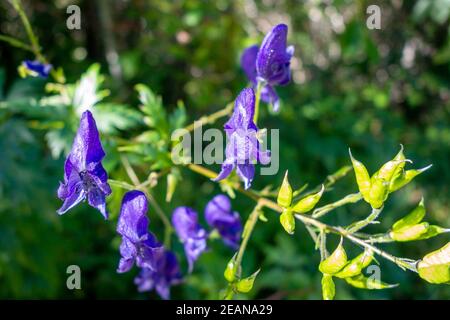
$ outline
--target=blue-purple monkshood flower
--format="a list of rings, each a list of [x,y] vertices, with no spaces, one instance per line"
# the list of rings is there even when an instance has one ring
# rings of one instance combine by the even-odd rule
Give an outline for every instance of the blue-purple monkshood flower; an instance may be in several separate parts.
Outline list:
[[[256,44],[245,49],[241,57],[241,66],[254,87],[256,88],[258,81],[262,83],[261,94],[261,100],[272,105],[274,111],[278,111],[279,107],[279,98],[273,86],[279,85],[283,86],[289,83],[291,77],[290,72],[290,61],[294,53],[294,46],[287,46],[287,37],[288,27],[284,24],[277,24],[265,37],[260,48]]]
[[[242,228],[240,217],[238,212],[232,211],[230,199],[225,195],[219,194],[210,201],[208,203],[205,210],[205,218],[208,224],[213,228],[217,230],[226,245],[227,245],[234,249],[238,248],[241,236]]]
[[[145,194],[140,191],[134,190],[128,192],[124,195],[117,227],[117,231],[122,237],[122,242],[120,246],[120,250],[121,258],[116,272],[123,273],[129,271],[135,263],[138,267],[156,270],[156,262],[164,252],[162,245],[157,241],[155,236],[148,231],[149,220],[147,216],[148,204]]]
[[[208,234],[206,230],[202,228],[198,221],[198,215],[196,211],[191,208],[182,206],[175,209],[172,216],[172,223],[177,234],[181,242],[183,243],[185,252],[188,262],[189,272],[192,272],[194,263],[207,248],[207,242]]]
[[[34,61],[28,60],[26,60],[22,62],[22,66],[26,69],[31,73],[43,78],[47,78],[52,68],[52,65],[50,64],[43,63],[39,61],[35,60]]]
[[[250,188],[255,172],[255,163],[259,163],[266,164],[270,162],[270,152],[260,150],[260,143],[257,138],[257,133],[258,129],[253,120],[255,109],[255,95],[252,88],[247,88],[242,90],[236,99],[233,113],[229,120],[225,123],[224,127],[227,137],[227,143],[225,153],[226,158],[222,165],[221,171],[214,181],[219,181],[224,179],[229,176],[234,169],[236,169],[237,174],[244,183],[244,189]]]
[[[170,287],[180,283],[182,278],[179,265],[175,255],[169,251],[163,251],[165,252],[157,257],[154,269],[147,268],[143,268],[133,282],[137,285],[139,292],[146,292],[155,289],[162,299],[170,299]]]
[[[65,213],[83,200],[87,199],[89,205],[99,210],[106,220],[108,217],[108,213],[106,209],[106,196],[111,195],[111,188],[107,182],[108,178],[107,173],[103,167],[101,162],[105,155],[105,153],[102,147],[95,121],[90,111],[85,111],[81,117],[80,124],[71,151],[66,160],[64,171],[64,183],[61,182],[58,191],[58,197],[65,202],[57,212],[61,215]]]

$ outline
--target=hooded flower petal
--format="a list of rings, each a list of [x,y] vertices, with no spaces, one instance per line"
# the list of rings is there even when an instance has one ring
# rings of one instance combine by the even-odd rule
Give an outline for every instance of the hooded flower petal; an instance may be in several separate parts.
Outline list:
[[[85,111],[81,118],[79,127],[70,153],[65,162],[64,175],[64,183],[60,183],[58,191],[58,197],[65,202],[58,212],[59,214],[63,214],[80,202],[87,198],[89,205],[99,210],[106,220],[108,216],[106,208],[106,196],[111,194],[111,189],[107,182],[107,174],[101,163],[105,153],[102,147],[95,121],[90,111]]]
[[[271,85],[267,84],[261,89],[261,100],[271,105],[274,112],[278,112],[279,110],[279,98],[275,90]]]
[[[144,193],[140,191],[134,190],[126,193],[122,201],[121,211],[118,222],[117,231],[122,237],[122,241],[120,248],[121,259],[118,267],[117,272],[121,273],[129,271],[134,263],[139,267],[154,269],[157,260],[164,250],[162,246],[157,240],[155,236],[146,229],[148,229],[149,221],[146,215],[148,207],[147,200]]]
[[[241,237],[242,227],[239,214],[232,211],[230,199],[224,195],[217,195],[210,201],[208,203],[205,210],[205,217],[208,224],[213,228],[217,230],[225,243],[234,249],[237,249]]]
[[[198,215],[192,208],[186,207],[179,207],[174,210],[172,217],[172,223],[177,234],[180,240],[184,245],[185,253],[188,260],[189,272],[192,271],[194,263],[203,252],[207,249],[206,240],[208,235],[205,229],[200,226],[198,222]]]
[[[224,127],[225,131],[229,134],[239,129],[251,129],[255,130],[257,129],[253,119],[255,111],[255,97],[254,90],[250,88],[244,88],[241,92],[236,99],[233,113],[229,120],[225,123]]]
[[[288,27],[284,24],[279,24],[272,29],[265,37],[257,55],[256,64],[257,73],[260,78],[272,85],[276,84],[279,85],[283,85],[289,82],[290,76],[290,69],[289,71],[290,62],[293,52],[293,48],[290,46],[288,50],[286,46]]]
[[[259,49],[258,45],[252,45],[254,46],[247,47],[244,51],[242,55],[240,60],[241,66],[245,73],[248,79],[255,85],[257,82],[256,58],[259,50]]]

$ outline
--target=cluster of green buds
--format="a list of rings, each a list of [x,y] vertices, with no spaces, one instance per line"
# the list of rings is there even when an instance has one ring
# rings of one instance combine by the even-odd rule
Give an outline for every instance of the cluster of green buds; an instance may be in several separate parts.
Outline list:
[[[402,242],[427,239],[433,237],[442,233],[449,232],[450,230],[435,225],[431,225],[427,222],[421,222],[426,213],[423,197],[418,206],[407,215],[394,223],[389,234],[389,238],[399,242]]]
[[[373,251],[367,249],[363,252],[354,258],[349,260],[343,245],[343,238],[331,255],[321,261],[319,265],[319,271],[323,274],[322,281],[322,292],[324,300],[333,300],[335,293],[335,286],[333,277],[343,279],[350,285],[362,289],[384,289],[396,286],[384,283],[374,278],[364,276],[362,273],[363,269],[369,266],[373,259]]]
[[[247,293],[251,291],[253,287],[254,282],[257,276],[261,269],[259,269],[251,275],[247,277],[243,278],[240,277],[241,273],[241,268],[236,261],[236,253],[228,263],[224,272],[224,277],[227,281],[229,285],[229,289],[236,293]]]
[[[376,172],[371,177],[363,163],[355,159],[349,148],[349,152],[356,178],[359,190],[364,200],[372,206],[372,207],[377,209],[382,207],[389,194],[401,188],[410,182],[413,178],[431,167],[430,165],[421,169],[404,170],[406,162],[412,163],[412,160],[406,159],[403,153],[403,145],[397,155],[391,160],[386,163]]]
[[[323,184],[321,188],[319,192],[310,194],[299,199],[294,201],[294,193],[292,188],[288,180],[288,171],[286,171],[283,181],[278,193],[277,200],[278,205],[284,209],[280,216],[280,222],[283,227],[288,234],[293,234],[295,229],[295,220],[294,213],[303,214],[309,212],[313,209],[319,201],[325,189]]]

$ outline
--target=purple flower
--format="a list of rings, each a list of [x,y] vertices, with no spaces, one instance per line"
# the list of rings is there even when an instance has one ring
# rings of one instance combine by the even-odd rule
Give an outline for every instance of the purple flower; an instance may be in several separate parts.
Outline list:
[[[181,275],[179,265],[175,255],[169,251],[164,251],[164,254],[159,255],[155,263],[155,269],[143,268],[134,281],[138,288],[138,292],[145,292],[155,289],[160,296],[166,300],[170,298],[170,287],[181,282]]]
[[[228,197],[224,195],[217,195],[210,201],[208,203],[205,210],[205,217],[207,222],[211,227],[216,229],[226,244],[234,249],[238,248],[242,231],[242,227],[239,214],[233,211],[232,212],[231,203]]]
[[[260,144],[257,138],[257,133],[258,129],[253,120],[255,109],[255,95],[253,89],[247,88],[240,93],[235,102],[234,112],[224,127],[227,137],[227,143],[225,152],[226,158],[222,166],[221,171],[214,181],[219,181],[224,179],[229,176],[235,167],[238,175],[244,183],[245,190],[249,188],[253,179],[255,171],[254,164],[258,162],[266,165],[270,160],[270,153],[266,151],[264,152],[260,150]]]
[[[42,63],[36,60],[34,61],[28,60],[26,60],[22,62],[22,64],[27,70],[32,72],[41,77],[46,78],[47,78],[52,68],[52,64],[48,64]]]
[[[273,87],[276,85],[285,85],[289,83],[290,79],[290,60],[294,53],[294,46],[287,47],[287,35],[288,29],[285,24],[279,24],[274,27],[265,37],[259,49],[257,45],[254,45],[245,49],[241,57],[241,65],[248,78],[256,88],[258,81],[262,83],[261,98],[264,102],[269,103],[273,106],[274,111],[278,111],[279,107],[279,99]]]
[[[172,217],[172,223],[181,242],[183,243],[185,252],[188,262],[189,272],[192,272],[194,263],[198,258],[207,248],[206,240],[209,234],[199,225],[197,212],[191,208],[187,207],[179,207],[174,210]]]
[[[65,213],[79,203],[87,198],[89,205],[99,210],[106,220],[109,217],[106,209],[106,202],[105,197],[111,193],[111,189],[107,181],[107,173],[103,167],[101,162],[105,155],[104,151],[101,144],[96,124],[91,112],[85,111],[81,117],[79,128],[73,143],[72,149],[65,162],[64,175],[64,183],[60,183],[58,191],[58,197],[65,202],[57,212],[61,215]]]
[[[148,205],[147,200],[143,192],[134,190],[128,192],[124,195],[117,227],[117,231],[122,237],[122,242],[120,246],[120,251],[121,257],[117,271],[121,273],[129,271],[136,262],[137,267],[155,269],[155,262],[163,253],[163,247],[156,239],[154,235],[148,231],[149,220],[146,214],[148,209]]]

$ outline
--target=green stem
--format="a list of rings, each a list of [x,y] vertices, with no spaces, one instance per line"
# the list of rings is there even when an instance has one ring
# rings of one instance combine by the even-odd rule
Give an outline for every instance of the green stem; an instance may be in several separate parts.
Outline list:
[[[24,50],[33,52],[33,50],[31,46],[19,40],[9,36],[4,35],[0,35],[0,41],[6,42],[6,43],[10,44],[10,45]]]
[[[362,195],[359,193],[354,193],[356,194],[352,194],[348,195],[341,199],[335,202],[318,208],[313,211],[312,217],[317,218],[324,216],[324,215],[333,210],[346,204],[352,203],[356,203],[362,199]]]
[[[370,224],[374,223],[383,209],[383,207],[382,207],[378,209],[372,208],[371,214],[366,218],[360,221],[358,221],[354,223],[347,228],[348,232],[352,234],[364,228]]]
[[[255,97],[255,106],[254,121],[255,125],[257,125],[259,116],[260,101],[262,86],[262,82],[260,81],[258,81]]]
[[[199,120],[192,123],[186,127],[184,129],[188,131],[193,131],[199,127],[208,124],[212,124],[219,119],[226,116],[230,115],[232,112],[234,105],[233,103],[229,103],[226,107],[218,111],[207,116],[202,116]]]

